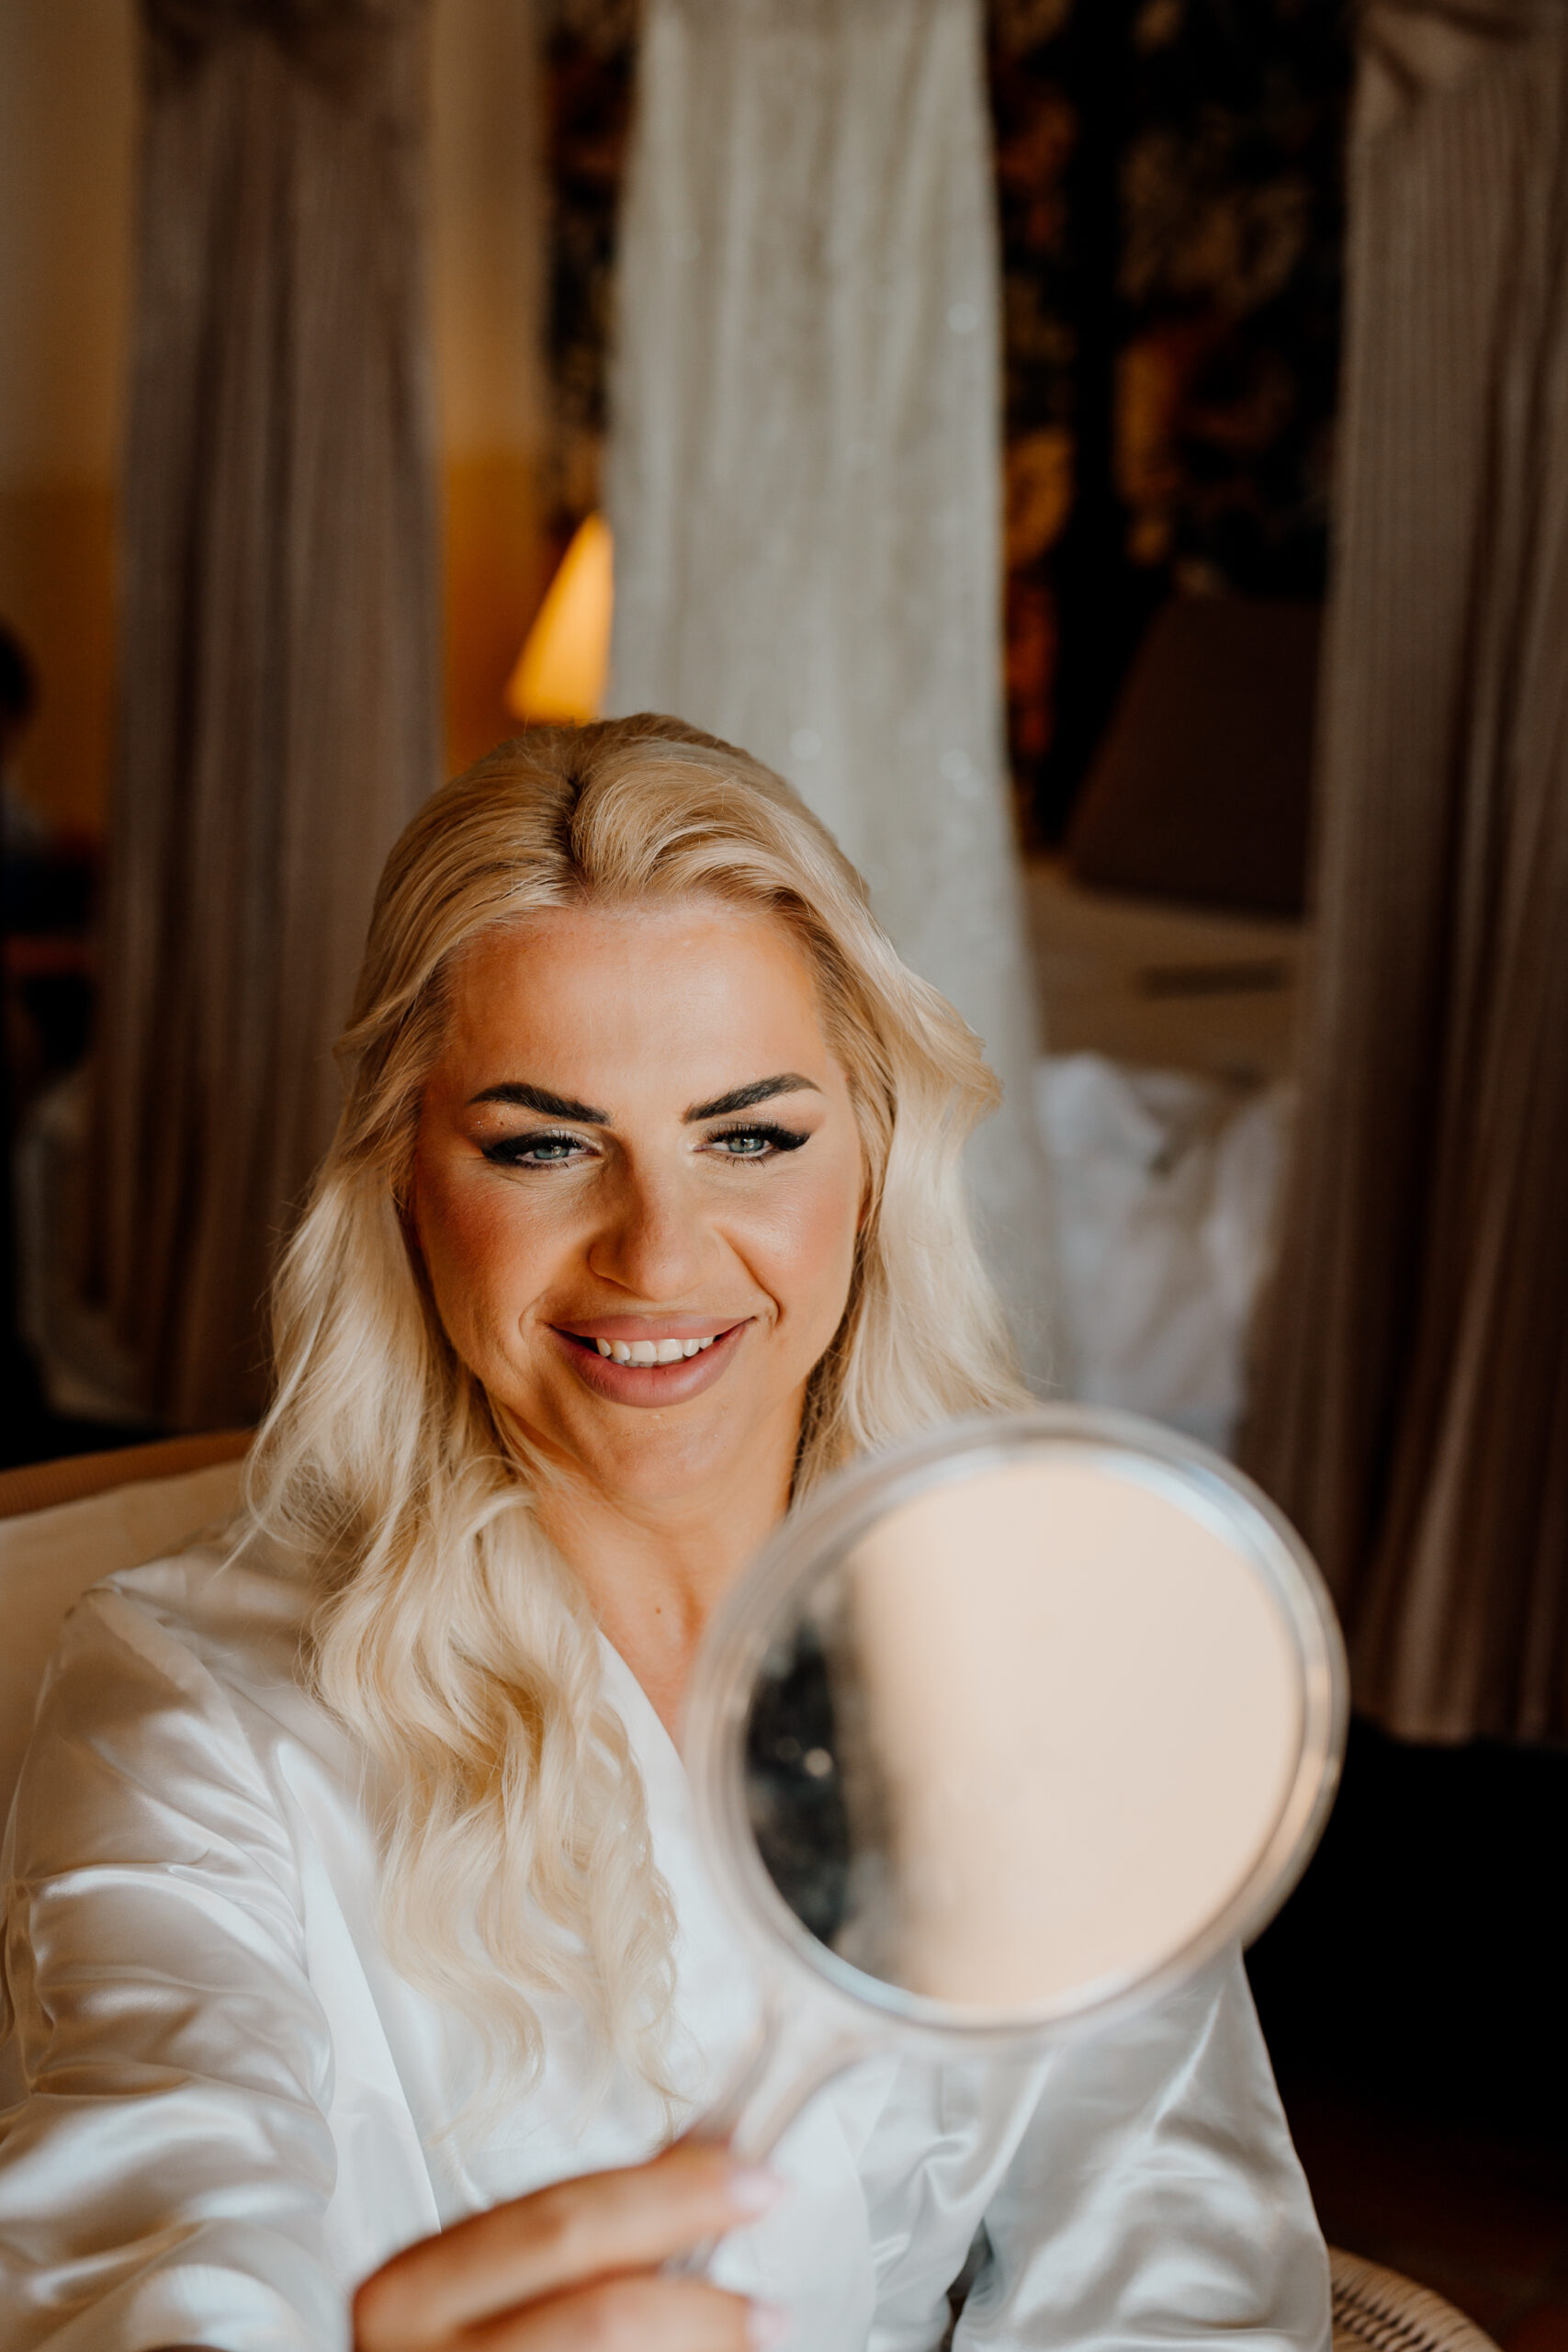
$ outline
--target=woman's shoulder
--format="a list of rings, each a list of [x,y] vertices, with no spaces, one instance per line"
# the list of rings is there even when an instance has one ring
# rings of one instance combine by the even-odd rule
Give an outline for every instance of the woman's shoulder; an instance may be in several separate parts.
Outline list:
[[[240,1520],[170,1556],[111,1574],[86,1590],[64,1622],[85,1638],[183,1647],[223,1668],[223,1678],[269,1673],[280,1657],[297,1657],[314,1596],[310,1574],[267,1538]]]
[[[164,1679],[193,1690],[209,1680],[234,1695],[298,1684],[298,1668],[311,1600],[310,1579],[273,1546],[240,1522],[173,1555],[114,1573],[87,1589],[66,1614],[44,1690],[87,1667],[94,1676]]]
[[[241,1543],[233,1531],[167,1558],[113,1574],[85,1592],[67,1613],[43,1685],[18,1787],[14,1820],[18,1853],[37,1831],[52,1850],[71,1790],[95,1815],[149,1791],[199,1788],[215,1802],[222,1792],[271,1812],[284,1749],[334,1745],[339,1736],[310,1693],[299,1666],[310,1600],[310,1582],[257,1539]]]

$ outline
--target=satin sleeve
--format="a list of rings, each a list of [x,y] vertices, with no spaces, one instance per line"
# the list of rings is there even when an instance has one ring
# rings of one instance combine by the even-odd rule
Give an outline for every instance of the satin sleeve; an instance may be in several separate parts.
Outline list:
[[[1283,2113],[1239,1955],[1140,2020],[1060,2052],[984,2220],[991,2251],[954,2332],[954,2352],[1107,2352],[1240,2340],[1265,2352],[1328,2352],[1331,2328],[1327,2255]]]
[[[105,1586],[72,1611],[43,1698],[7,1835],[6,1960],[12,2105],[0,2126],[0,2340],[4,2352],[152,2352],[156,2346],[205,2345],[224,2352],[332,2352],[346,2341],[345,2299],[324,2257],[323,2217],[334,2186],[330,2031],[306,1975],[301,1901],[292,1848],[257,1756],[218,1679],[144,1607]]]
[[[1090,2041],[1062,2045],[1040,2059],[945,2066],[929,2090],[906,2068],[872,2143],[869,2176],[879,2292],[869,2352],[934,2352],[948,2324],[948,2291],[979,2222],[988,2250],[953,2334],[953,2352],[1151,2352],[1237,2341],[1263,2352],[1329,2352],[1330,2313],[1326,2252],[1284,2117],[1238,1955],[1152,2008]]]

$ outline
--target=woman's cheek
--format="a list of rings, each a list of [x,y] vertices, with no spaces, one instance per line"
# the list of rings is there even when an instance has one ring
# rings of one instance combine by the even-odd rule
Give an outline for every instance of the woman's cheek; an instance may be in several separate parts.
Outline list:
[[[456,1182],[444,1171],[433,1171],[416,1193],[416,1227],[438,1309],[452,1342],[477,1371],[474,1353],[505,1347],[526,1307],[540,1290],[538,1254],[549,1220],[540,1216],[540,1204],[525,1200],[518,1185],[495,1182],[487,1170],[473,1182],[467,1171]]]
[[[759,1204],[750,1221],[750,1248],[753,1273],[776,1302],[786,1317],[815,1327],[826,1320],[828,1339],[840,1319],[852,1271],[859,1201],[858,1167],[834,1167],[815,1174],[788,1198]]]

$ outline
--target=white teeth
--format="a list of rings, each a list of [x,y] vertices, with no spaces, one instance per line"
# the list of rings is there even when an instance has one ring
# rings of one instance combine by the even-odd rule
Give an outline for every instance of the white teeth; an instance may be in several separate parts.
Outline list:
[[[672,1364],[692,1358],[712,1347],[718,1334],[682,1340],[673,1338],[629,1342],[597,1339],[593,1342],[601,1358],[611,1358],[618,1363],[644,1367]]]

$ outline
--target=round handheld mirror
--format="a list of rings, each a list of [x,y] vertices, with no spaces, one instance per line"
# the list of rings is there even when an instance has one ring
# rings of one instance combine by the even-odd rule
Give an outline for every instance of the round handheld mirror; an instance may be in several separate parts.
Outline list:
[[[1163,1994],[1268,1921],[1306,1863],[1332,1802],[1346,1736],[1347,1683],[1341,1638],[1321,1578],[1299,1538],[1257,1488],[1207,1450],[1130,1416],[1064,1407],[952,1426],[841,1474],[790,1518],[714,1619],[694,1676],[684,1744],[707,1863],[769,1988],[758,2046],[697,2131],[728,2139],[747,2157],[765,2155],[813,2089],[857,2058],[894,2043],[952,2056],[1099,2030]]]

